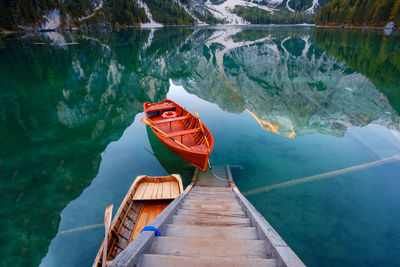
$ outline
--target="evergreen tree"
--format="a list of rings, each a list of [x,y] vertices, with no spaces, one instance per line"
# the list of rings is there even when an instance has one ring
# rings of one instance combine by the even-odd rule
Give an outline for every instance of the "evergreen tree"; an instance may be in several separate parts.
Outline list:
[[[389,20],[393,21],[397,23],[400,23],[400,0],[397,0],[395,3],[390,16],[389,19]]]

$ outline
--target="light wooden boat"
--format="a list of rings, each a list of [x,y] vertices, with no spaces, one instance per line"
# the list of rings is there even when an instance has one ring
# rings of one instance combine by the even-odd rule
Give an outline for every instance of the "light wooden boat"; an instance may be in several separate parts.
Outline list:
[[[150,225],[153,220],[177,197],[183,192],[183,187],[180,175],[174,174],[169,176],[161,177],[138,176],[133,183],[115,215],[111,225],[108,237],[107,259],[107,263],[111,262],[121,252],[139,235],[141,230],[146,226]],[[103,242],[94,261],[93,267],[98,267],[102,265]]]
[[[164,145],[176,154],[187,161],[205,173],[210,154],[213,148],[214,142],[213,136],[206,126],[195,116],[179,105],[168,99],[159,103],[151,103],[147,102],[143,104],[145,113],[154,133]],[[174,112],[176,117],[167,119],[162,118],[164,112]],[[175,138],[178,142],[174,141]]]

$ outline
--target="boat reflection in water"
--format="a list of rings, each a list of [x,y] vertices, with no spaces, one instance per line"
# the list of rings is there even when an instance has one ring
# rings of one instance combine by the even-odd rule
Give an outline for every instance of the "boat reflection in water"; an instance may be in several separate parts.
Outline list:
[[[169,173],[177,173],[181,174],[182,180],[184,186],[188,185],[191,181],[194,170],[194,167],[178,156],[171,151],[163,145],[153,132],[150,127],[146,127],[147,135],[153,152],[152,154],[157,158],[159,162],[165,170]]]

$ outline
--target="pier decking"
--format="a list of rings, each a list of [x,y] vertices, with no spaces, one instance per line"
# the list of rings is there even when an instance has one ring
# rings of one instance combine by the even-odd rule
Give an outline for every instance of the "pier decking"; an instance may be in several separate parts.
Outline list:
[[[239,191],[233,183],[230,166],[219,166],[212,169],[220,179],[215,178],[210,171],[202,173],[196,171],[192,182],[181,195],[177,198],[155,219],[151,225],[159,229],[162,235],[161,237],[155,237],[154,232],[144,232],[137,238],[112,262],[110,266],[245,266],[305,266],[302,262],[268,223],[255,209]]]

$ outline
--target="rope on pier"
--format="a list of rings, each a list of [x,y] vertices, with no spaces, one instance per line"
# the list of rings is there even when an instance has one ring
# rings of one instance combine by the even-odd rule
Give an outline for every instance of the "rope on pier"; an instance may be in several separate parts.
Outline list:
[[[222,181],[226,181],[229,182],[229,179],[225,179],[220,177],[216,175],[212,169],[210,169],[210,170],[214,177]]]
[[[59,232],[57,233],[61,235],[65,234],[75,232],[91,229],[102,227],[104,227],[104,224],[91,224],[93,225],[82,226],[84,227],[79,227],[71,229],[65,230]]]
[[[320,174],[306,177],[298,179],[277,184],[267,186],[248,191],[243,193],[244,196],[248,196],[270,191],[277,189],[291,186],[308,182],[330,178],[334,176],[348,173],[364,169],[381,165],[395,161],[400,160],[400,154],[398,154],[393,156],[385,158],[375,161],[346,168]]]

